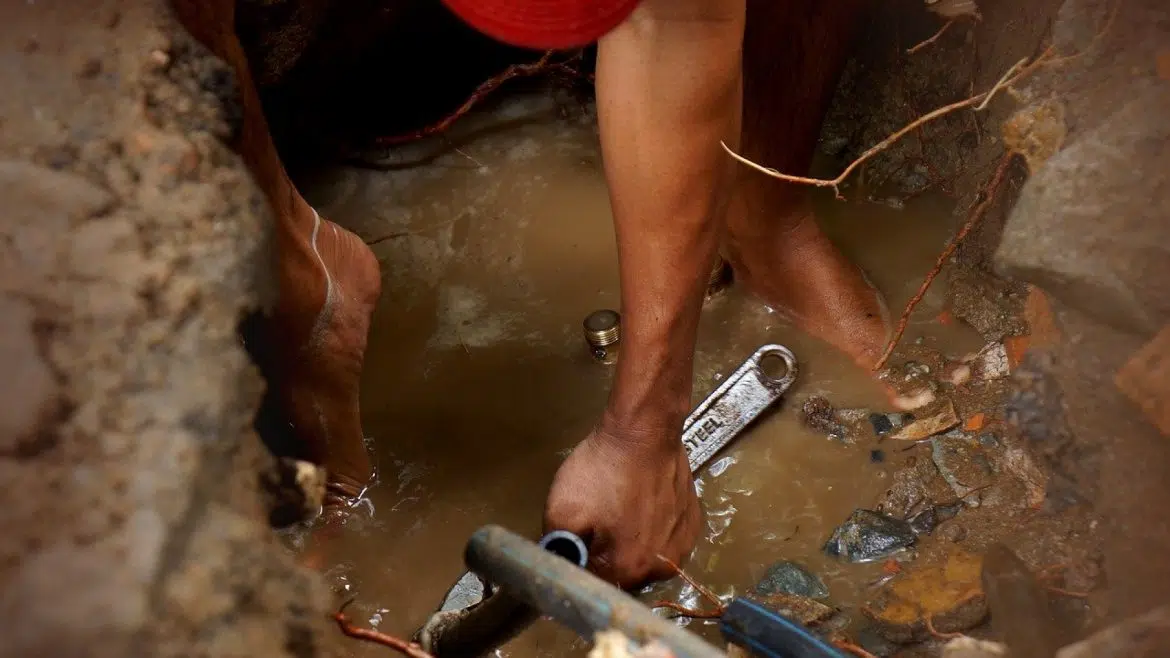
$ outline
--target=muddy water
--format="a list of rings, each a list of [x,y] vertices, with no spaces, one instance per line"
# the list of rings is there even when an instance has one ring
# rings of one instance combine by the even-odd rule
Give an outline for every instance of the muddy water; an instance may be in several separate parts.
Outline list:
[[[497,523],[536,536],[545,493],[560,459],[585,435],[605,403],[611,370],[590,360],[580,334],[580,321],[593,309],[618,307],[618,285],[615,246],[593,120],[578,109],[535,96],[508,100],[465,123],[443,143],[419,144],[397,154],[390,171],[344,168],[316,175],[308,182],[309,196],[323,212],[372,241],[384,269],[384,294],[370,338],[362,405],[381,477],[362,509],[327,547],[317,536],[302,550],[324,555],[334,581],[356,593],[352,616],[388,632],[407,634],[423,621],[462,570],[461,549],[472,530],[485,523]],[[869,445],[845,446],[801,427],[798,402],[810,394],[824,394],[840,406],[880,405],[883,401],[866,374],[816,340],[801,334],[780,316],[733,289],[711,301],[704,313],[695,370],[697,400],[761,344],[775,341],[791,347],[801,362],[801,376],[784,405],[730,447],[701,479],[707,526],[688,571],[721,594],[744,592],[777,560],[794,559],[824,577],[837,604],[859,604],[876,565],[842,565],[819,552],[833,528],[856,507],[871,505],[901,456],[894,451],[875,464]],[[947,200],[922,197],[900,211],[878,203],[823,201],[820,213],[827,230],[864,269],[897,311],[909,299],[948,237]],[[570,634],[545,622],[507,646],[503,654],[517,657],[564,655],[585,646]],[[927,322],[939,311],[941,285],[925,301],[907,337],[924,337],[948,352],[961,353],[978,346],[974,337]],[[693,592],[669,582],[646,596],[694,602]],[[345,642],[354,655],[381,655],[382,649]],[[712,634],[697,621],[691,628]]]

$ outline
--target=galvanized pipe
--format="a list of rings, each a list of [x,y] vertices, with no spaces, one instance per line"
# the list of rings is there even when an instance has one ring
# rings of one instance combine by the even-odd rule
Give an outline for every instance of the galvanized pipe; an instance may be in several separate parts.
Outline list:
[[[468,542],[465,552],[465,561],[470,569],[501,587],[502,592],[569,627],[585,638],[592,639],[596,632],[608,629],[618,630],[641,644],[656,640],[667,646],[677,658],[726,658],[724,653],[673,623],[656,615],[633,597],[579,567],[525,539],[500,527],[490,525],[477,530]]]

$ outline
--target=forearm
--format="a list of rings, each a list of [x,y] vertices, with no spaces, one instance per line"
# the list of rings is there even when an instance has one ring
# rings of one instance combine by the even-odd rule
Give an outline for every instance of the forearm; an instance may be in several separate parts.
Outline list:
[[[598,64],[598,99],[602,146],[615,221],[621,270],[623,325],[622,352],[606,418],[622,427],[627,435],[644,430],[647,436],[673,437],[689,407],[695,339],[706,282],[716,255],[721,212],[725,203],[732,169],[719,144],[722,139],[734,142],[739,130],[741,54],[744,0],[648,0],[630,19],[600,42]]]

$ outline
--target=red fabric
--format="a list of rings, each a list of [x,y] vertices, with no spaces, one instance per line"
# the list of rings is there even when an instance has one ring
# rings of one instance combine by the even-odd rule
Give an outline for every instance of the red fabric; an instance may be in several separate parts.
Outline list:
[[[584,46],[598,39],[622,22],[633,10],[639,0],[443,0],[444,4],[459,17],[481,32],[508,44],[537,49],[558,49]]]

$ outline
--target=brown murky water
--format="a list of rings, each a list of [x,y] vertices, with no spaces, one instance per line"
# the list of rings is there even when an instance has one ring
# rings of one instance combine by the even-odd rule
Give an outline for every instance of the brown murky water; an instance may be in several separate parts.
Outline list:
[[[395,156],[403,165],[389,172],[339,168],[310,181],[310,197],[323,212],[371,240],[384,268],[384,293],[369,343],[363,399],[365,425],[379,463],[380,481],[330,552],[331,576],[356,592],[353,617],[388,632],[408,634],[425,619],[460,573],[462,546],[475,527],[494,522],[535,537],[539,530],[544,496],[559,461],[590,428],[607,396],[610,369],[589,360],[579,330],[588,312],[619,303],[615,245],[593,121],[573,110],[567,120],[558,105],[544,96],[514,98],[463,123],[449,142],[418,145]],[[811,394],[824,394],[840,406],[882,405],[882,398],[866,374],[824,345],[794,329],[780,316],[732,288],[705,309],[696,362],[696,401],[761,344],[774,341],[791,347],[801,362],[801,377],[778,411],[740,437],[701,478],[707,528],[687,570],[721,594],[747,591],[775,560],[794,559],[824,577],[837,604],[858,603],[877,566],[841,564],[819,553],[832,529],[857,506],[869,506],[885,487],[899,454],[873,464],[869,445],[846,446],[803,428],[798,417],[799,401]],[[896,313],[913,293],[950,234],[947,201],[923,196],[899,211],[875,202],[840,203],[824,198],[821,216],[825,227],[886,295]],[[980,345],[975,335],[927,321],[940,311],[941,284],[926,299],[906,338],[924,337],[945,352],[962,353]],[[505,655],[521,657],[579,653],[585,645],[568,632],[543,622],[503,649]],[[693,603],[694,594],[668,582],[646,598],[675,597]],[[385,649],[344,641],[355,656],[382,656]]]

